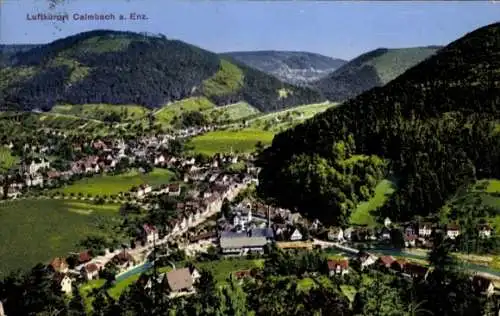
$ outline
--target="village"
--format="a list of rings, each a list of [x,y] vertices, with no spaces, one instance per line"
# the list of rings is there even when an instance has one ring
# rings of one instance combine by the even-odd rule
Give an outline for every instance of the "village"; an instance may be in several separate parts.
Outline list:
[[[48,265],[54,272],[55,281],[64,293],[70,295],[74,288],[73,283],[81,284],[98,279],[120,280],[132,275],[141,274],[139,281],[146,288],[151,287],[151,280],[143,273],[151,269],[157,262],[156,251],[162,250],[165,256],[174,251],[183,250],[187,256],[194,257],[201,253],[217,251],[223,258],[257,256],[264,256],[272,244],[284,251],[306,250],[311,251],[317,248],[342,250],[343,256],[328,260],[329,275],[347,275],[354,263],[363,269],[376,267],[411,278],[425,278],[429,268],[420,263],[391,255],[376,255],[381,247],[394,248],[395,240],[399,241],[399,248],[411,248],[428,249],[432,247],[432,235],[441,228],[430,222],[392,223],[388,217],[379,228],[354,227],[324,227],[318,220],[310,221],[303,218],[296,212],[267,205],[250,195],[235,203],[230,203],[242,192],[257,185],[258,168],[254,166],[252,155],[218,155],[202,161],[193,156],[172,154],[170,142],[209,131],[210,127],[180,131],[173,135],[153,135],[124,140],[107,138],[71,143],[72,150],[78,159],[65,164],[66,168],[56,167],[45,157],[60,149],[47,137],[47,144],[35,146],[25,146],[24,150],[39,157],[24,161],[18,173],[3,176],[0,193],[8,200],[37,196],[41,198],[95,200],[95,196],[65,195],[52,190],[64,186],[67,181],[106,174],[115,174],[132,167],[145,171],[149,168],[161,168],[178,171],[180,178],[177,183],[154,186],[146,184],[135,186],[117,196],[100,197],[102,203],[115,202],[135,205],[147,211],[159,210],[158,197],[166,196],[176,200],[175,214],[162,228],[145,221],[132,237],[135,241],[121,245],[121,249],[105,249],[100,253],[94,253],[91,249],[71,253],[66,257],[54,257]],[[194,293],[199,272],[193,265],[161,273],[156,281],[166,285],[172,297]],[[476,274],[472,281],[491,295],[499,288],[500,284],[494,279]],[[460,228],[456,223],[446,226],[445,235],[453,241],[460,233]],[[477,233],[482,238],[490,238],[492,229],[485,224],[477,227]],[[236,172],[227,172],[225,166],[241,163],[243,167]],[[238,278],[251,276],[251,270],[244,270],[233,273]],[[48,132],[52,138],[64,139],[65,135]]]

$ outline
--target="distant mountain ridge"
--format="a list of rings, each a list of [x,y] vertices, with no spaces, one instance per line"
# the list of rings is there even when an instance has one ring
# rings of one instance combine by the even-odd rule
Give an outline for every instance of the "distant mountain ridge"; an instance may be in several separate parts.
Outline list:
[[[49,109],[56,104],[66,103],[73,104],[103,103],[114,104],[136,104],[151,107],[156,107],[191,96],[205,96],[217,105],[222,105],[244,101],[263,111],[272,111],[291,106],[324,101],[320,93],[309,88],[295,86],[285,83],[274,77],[235,61],[222,58],[217,54],[178,40],[170,40],[163,36],[153,36],[130,32],[103,30],[96,30],[81,33],[28,49],[5,48],[8,64],[0,67],[0,108],[32,110],[34,108]]]
[[[282,51],[267,50],[263,51],[243,51],[220,53],[221,56],[232,58],[249,66],[272,75],[285,82],[293,84],[307,84],[326,76],[345,64],[347,61],[338,58],[334,58],[315,53],[298,51]]]
[[[310,84],[319,90],[331,101],[342,101],[356,96],[374,87],[382,86],[404,73],[408,69],[416,65],[431,56],[439,50],[442,46],[427,46],[423,47],[401,48],[387,49],[389,48],[379,48],[363,54],[350,61],[329,75]]]

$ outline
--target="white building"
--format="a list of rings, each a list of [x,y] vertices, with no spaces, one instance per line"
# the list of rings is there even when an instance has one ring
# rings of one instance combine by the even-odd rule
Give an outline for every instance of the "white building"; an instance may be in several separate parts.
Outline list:
[[[293,232],[291,236],[290,235],[290,240],[292,241],[296,241],[304,239],[303,238],[303,236],[299,230],[299,229],[296,228]]]

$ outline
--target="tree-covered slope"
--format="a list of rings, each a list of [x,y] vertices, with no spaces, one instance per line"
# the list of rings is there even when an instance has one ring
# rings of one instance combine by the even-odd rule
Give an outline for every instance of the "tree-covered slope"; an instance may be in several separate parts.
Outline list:
[[[326,76],[334,71],[346,63],[346,61],[341,59],[329,57],[315,53],[292,51],[246,51],[242,52],[233,52],[223,53],[220,55],[230,57],[251,67],[275,76],[285,82],[293,84],[306,84]]]
[[[363,190],[371,190],[379,164],[375,157],[389,161],[389,172],[398,179],[398,189],[379,212],[380,216],[389,216],[393,220],[410,218],[414,215],[426,215],[437,211],[458,189],[477,178],[500,178],[500,135],[494,132],[500,118],[500,22],[476,30],[450,44],[431,57],[381,88],[374,88],[295,127],[276,136],[271,147],[264,151],[260,158],[263,169],[260,175],[259,193],[286,207],[296,207],[307,215],[331,222],[344,218],[352,211],[352,204]],[[347,168],[342,164],[343,160],[355,159],[359,155],[373,157],[373,162],[357,168]],[[359,182],[359,177],[368,180]]]
[[[333,101],[342,101],[358,95],[363,92],[375,87],[384,85],[420,62],[424,60],[436,52],[441,47],[433,46],[421,47],[392,49],[380,48],[363,54],[344,65],[331,74],[324,78],[318,80],[311,84],[325,94],[327,98]]]
[[[0,44],[0,66],[7,66],[12,64],[15,63],[15,59],[12,57],[16,55],[16,54],[20,52],[27,51],[40,45],[32,44],[11,44],[13,45],[5,44]]]
[[[154,36],[129,32],[99,30],[82,33],[17,53],[10,57],[11,66],[0,68],[0,106],[19,109],[50,108],[58,103],[81,104],[97,103],[118,104],[135,104],[154,107],[191,96],[206,96],[219,105],[245,101],[264,111],[295,105],[314,102],[322,99],[318,92],[305,88],[299,88],[282,82],[274,77],[231,61],[223,60],[216,54],[177,40],[169,40],[162,36]],[[282,90],[289,92],[283,97]]]

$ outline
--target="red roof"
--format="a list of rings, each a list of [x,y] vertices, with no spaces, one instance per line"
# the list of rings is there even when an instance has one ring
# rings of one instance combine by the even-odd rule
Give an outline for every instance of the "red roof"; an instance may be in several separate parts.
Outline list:
[[[87,251],[83,251],[79,253],[78,260],[81,263],[87,262],[91,260],[92,257],[91,256],[88,250]]]
[[[99,270],[98,266],[94,263],[90,263],[89,265],[88,263],[85,267],[86,272],[91,273]]]
[[[382,256],[378,259],[385,265],[390,265],[396,260],[391,256]]]
[[[328,260],[328,269],[331,270],[337,270],[335,269],[339,266],[343,269],[347,269],[349,265],[349,263],[347,259],[342,259],[338,260]]]
[[[170,185],[169,186],[169,191],[171,192],[175,192],[179,190],[180,188],[181,187],[177,184],[172,184]]]
[[[240,270],[242,271],[238,271],[234,273],[235,277],[239,279],[243,278],[244,277],[250,276],[251,274],[251,270]]]
[[[151,225],[145,224],[144,223],[143,228],[147,235],[148,234],[149,234],[157,231],[156,227]]]

